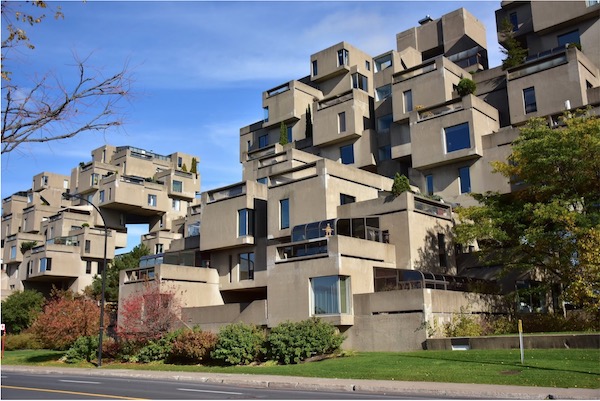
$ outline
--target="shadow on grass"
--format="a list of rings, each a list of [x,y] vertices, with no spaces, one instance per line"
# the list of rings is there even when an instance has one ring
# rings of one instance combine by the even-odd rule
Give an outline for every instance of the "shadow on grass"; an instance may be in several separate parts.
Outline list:
[[[48,354],[44,354],[32,356],[25,358],[25,362],[30,363],[56,362],[58,362],[60,359],[64,354],[65,353],[46,353]]]
[[[442,357],[438,355],[432,357],[413,355],[405,355],[403,357],[427,360],[442,360],[452,362],[457,362],[474,364],[481,365],[483,364],[488,365],[496,365],[505,368],[519,368],[523,369],[525,368],[549,371],[559,372],[578,373],[595,376],[599,376],[597,372],[592,372],[580,370],[567,369],[543,367],[519,363],[521,362],[498,362],[478,360],[468,360],[457,358]]]

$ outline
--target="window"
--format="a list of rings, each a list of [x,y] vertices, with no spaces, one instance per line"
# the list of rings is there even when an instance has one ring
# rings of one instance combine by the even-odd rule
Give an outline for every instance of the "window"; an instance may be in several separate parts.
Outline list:
[[[293,139],[292,134],[292,128],[293,127],[289,126],[287,128],[287,137],[288,143],[291,143]]]
[[[173,192],[182,193],[183,191],[183,183],[182,181],[174,180],[172,183],[172,190]]]
[[[285,198],[287,199],[284,199],[280,200],[280,229],[286,229],[290,227],[290,218],[289,199]]]
[[[334,314],[350,313],[350,277],[346,276],[325,276],[319,277],[311,278],[312,302],[312,315]]]
[[[317,76],[318,74],[318,64],[317,60],[313,60],[312,63],[312,74],[313,76]]]
[[[181,203],[179,199],[172,199],[172,210],[176,211],[180,211]]]
[[[239,280],[254,280],[254,264],[255,258],[253,252],[249,253],[243,253],[239,255]]]
[[[347,131],[346,130],[346,117],[345,112],[342,112],[338,114],[338,131],[339,133]]]
[[[238,211],[238,237],[248,236],[249,235],[254,235],[254,211],[251,209],[242,209]]]
[[[531,113],[537,111],[537,107],[535,93],[535,89],[534,87],[530,87],[523,90],[523,95],[525,114]]]
[[[358,89],[360,89],[364,91],[368,91],[368,78],[365,76],[361,74],[357,73],[353,74],[352,75],[352,84],[353,88]]]
[[[377,119],[377,132],[380,134],[384,134],[390,132],[390,130],[393,120],[393,116],[392,114],[388,114],[381,117]]]
[[[578,29],[570,32],[560,35],[557,36],[558,45],[559,47],[563,47],[571,43],[578,44],[580,44],[580,37]]]
[[[446,151],[447,153],[463,149],[467,149],[471,147],[470,142],[470,138],[469,123],[464,123],[455,126],[449,127],[444,129],[445,133],[445,137]]]
[[[183,161],[182,157],[178,157],[177,162],[177,167],[180,168],[183,166]]]
[[[514,32],[518,30],[518,19],[516,11],[509,14],[509,20],[512,26]]]
[[[439,261],[440,267],[447,267],[447,256],[445,240],[445,234],[438,233],[437,237],[438,241],[438,247]]]
[[[86,200],[90,203],[92,203],[93,199],[93,194],[90,194],[86,196]]]
[[[12,247],[11,245],[10,252],[10,259],[15,259],[16,257],[16,247],[14,244]]]
[[[586,0],[586,7],[590,7],[595,5],[600,4],[600,0]]]
[[[264,116],[263,118],[264,122],[268,122],[269,120],[269,109],[268,107],[264,107],[263,110]]]
[[[149,194],[148,197],[148,205],[154,207],[158,206],[157,205],[157,195],[153,194]]]
[[[426,191],[427,195],[433,195],[434,191],[433,175],[426,175],[425,179],[426,183]]]
[[[103,190],[102,189],[99,193],[99,201],[100,203],[104,202],[105,198],[105,191]]]
[[[375,72],[379,72],[384,70],[389,67],[392,66],[392,58],[391,54],[388,54],[388,55],[380,57],[380,58],[374,60],[375,64]]]
[[[352,164],[354,163],[354,159],[353,144],[352,144],[340,147],[340,154],[341,162],[344,164]]]
[[[378,148],[379,161],[391,160],[391,145],[387,145],[383,146],[382,146]]]
[[[86,253],[90,253],[91,251],[91,241],[89,240],[85,240],[84,251]]]
[[[350,203],[354,203],[356,200],[357,199],[353,196],[341,193],[340,196],[340,205],[348,204]]]
[[[377,101],[382,101],[386,99],[391,96],[391,84],[388,84],[383,86],[376,89],[376,94],[375,92],[376,100]]]
[[[69,181],[65,179],[64,181],[63,179],[63,189],[68,189],[69,187]]]
[[[155,244],[155,254],[159,254],[163,253],[163,244]]]
[[[368,71],[372,70],[371,69],[371,65],[370,61],[366,60],[365,63],[365,69]]]
[[[47,186],[48,184],[48,176],[42,176],[41,179],[41,185],[43,186]]]
[[[86,268],[85,273],[87,274],[91,274],[92,268],[92,262],[90,261],[86,261]]]
[[[268,146],[268,135],[263,135],[259,137],[259,148],[263,148],[267,146]]]
[[[460,193],[462,194],[471,192],[471,187],[470,174],[469,167],[462,167],[460,168],[459,169],[459,173]]]
[[[338,50],[338,66],[345,66],[349,64],[349,54],[348,50],[344,49],[340,49],[342,50]]]
[[[404,109],[404,113],[409,112],[413,110],[413,106],[412,91],[408,90],[404,92],[403,91]]]
[[[40,262],[39,267],[39,271],[42,272],[47,271],[51,271],[52,263],[51,264],[52,259],[50,258],[41,258],[39,262]]]
[[[261,177],[263,178],[258,178],[257,181],[259,183],[267,185],[268,181],[268,177]]]

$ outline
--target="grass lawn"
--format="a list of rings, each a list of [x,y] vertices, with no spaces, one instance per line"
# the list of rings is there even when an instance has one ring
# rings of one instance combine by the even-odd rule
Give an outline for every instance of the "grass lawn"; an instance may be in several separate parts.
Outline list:
[[[169,365],[161,363],[145,364],[132,364],[116,363],[103,359],[103,369],[124,369],[157,370],[282,375],[316,377],[445,382],[497,384],[556,387],[600,388],[600,349],[551,349],[547,350],[525,350],[525,364],[520,364],[520,350],[425,351],[398,353],[357,353],[351,356],[295,365],[238,366],[234,367]],[[42,350],[28,350],[24,351],[7,351],[1,363],[5,365],[35,365],[73,367],[94,367],[91,363],[68,364],[58,361],[64,352]]]

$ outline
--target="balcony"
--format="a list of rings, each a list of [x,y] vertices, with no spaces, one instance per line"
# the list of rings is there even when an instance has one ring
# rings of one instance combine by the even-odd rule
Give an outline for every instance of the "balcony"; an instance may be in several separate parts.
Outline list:
[[[224,188],[214,191],[210,191],[207,193],[208,199],[208,203],[218,202],[223,200],[236,197],[241,196],[246,194],[246,185],[243,183]]]

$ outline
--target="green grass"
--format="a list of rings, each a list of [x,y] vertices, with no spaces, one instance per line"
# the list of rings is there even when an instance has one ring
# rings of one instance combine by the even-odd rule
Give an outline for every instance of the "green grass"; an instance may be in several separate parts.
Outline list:
[[[186,366],[157,363],[151,364],[124,364],[103,360],[103,369],[124,369],[155,370],[282,375],[316,377],[444,382],[496,384],[555,387],[600,388],[600,349],[551,349],[549,350],[525,350],[525,364],[520,364],[520,350],[425,351],[400,353],[357,353],[351,356],[295,365],[280,366],[276,365],[224,367],[210,366]],[[67,364],[58,361],[64,352],[41,350],[7,351],[2,361],[3,365],[34,365],[76,367],[93,367],[91,363]]]

